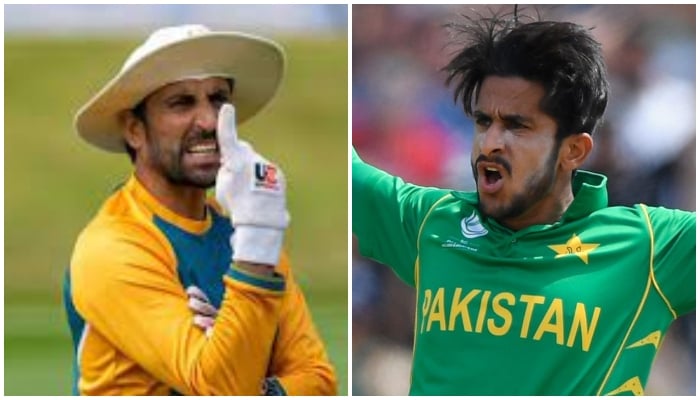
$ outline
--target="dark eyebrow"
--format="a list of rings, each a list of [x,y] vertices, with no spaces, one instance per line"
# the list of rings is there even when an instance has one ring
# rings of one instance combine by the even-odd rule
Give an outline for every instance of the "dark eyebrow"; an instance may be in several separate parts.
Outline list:
[[[504,115],[498,115],[498,118],[505,122],[505,123],[526,126],[530,126],[534,123],[532,119],[519,114],[508,114]],[[476,110],[472,112],[472,116],[475,120],[484,119],[493,120],[493,117],[488,114],[480,110]]]
[[[475,119],[486,118],[491,119],[491,117],[485,113],[479,110],[475,110],[472,114],[473,118]]]
[[[500,116],[501,119],[506,122],[513,123],[521,125],[527,125],[532,123],[531,119],[526,117],[519,114],[506,114],[508,115],[504,115]]]
[[[165,102],[168,102],[181,98],[193,97],[194,96],[190,93],[186,91],[180,91],[170,95],[165,98],[164,99]]]

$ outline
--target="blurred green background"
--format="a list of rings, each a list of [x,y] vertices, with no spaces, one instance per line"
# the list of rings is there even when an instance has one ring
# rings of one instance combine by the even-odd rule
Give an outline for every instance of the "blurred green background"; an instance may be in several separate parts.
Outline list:
[[[72,130],[72,119],[76,110],[117,72],[128,53],[145,38],[128,39],[46,38],[21,38],[5,35],[5,42],[5,320],[5,395],[69,395],[71,390],[72,346],[61,300],[61,282],[71,254],[75,238],[116,184],[127,178],[131,168],[127,156],[105,153],[82,142]],[[287,77],[277,98],[256,118],[239,129],[240,135],[253,143],[260,152],[282,166],[288,178],[288,197],[292,222],[287,235],[287,243],[297,278],[305,292],[316,323],[337,372],[341,395],[347,394],[348,317],[347,140],[348,59],[346,37],[309,39],[275,37],[287,50],[288,62]]]

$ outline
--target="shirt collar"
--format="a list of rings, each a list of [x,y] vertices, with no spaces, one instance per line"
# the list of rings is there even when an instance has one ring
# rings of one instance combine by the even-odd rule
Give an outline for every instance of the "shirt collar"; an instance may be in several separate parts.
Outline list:
[[[607,181],[607,177],[601,174],[582,170],[578,170],[575,175],[572,184],[572,189],[575,196],[573,201],[564,214],[562,220],[566,221],[571,220],[579,219],[594,212],[608,206],[608,196],[606,187]]]
[[[180,215],[171,210],[157,200],[140,181],[136,177],[133,173],[126,183],[124,189],[140,202],[147,207],[149,211],[167,222],[193,234],[200,234],[205,232],[212,226],[212,217],[209,208],[207,208],[206,220],[195,220]]]

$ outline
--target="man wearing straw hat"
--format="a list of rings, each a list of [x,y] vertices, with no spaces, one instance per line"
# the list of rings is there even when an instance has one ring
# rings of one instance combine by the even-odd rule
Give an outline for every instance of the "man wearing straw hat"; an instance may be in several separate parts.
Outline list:
[[[281,243],[289,220],[285,199],[286,182],[282,171],[254,151],[250,145],[237,138],[236,125],[250,119],[274,97],[284,72],[284,52],[274,41],[236,32],[214,32],[198,24],[159,29],[131,54],[116,77],[78,111],[74,124],[79,135],[91,144],[110,152],[128,152],[134,167],[133,175],[105,203],[77,240],[63,291],[75,348],[75,393],[91,395],[185,395],[264,394],[277,395],[336,394],[335,376],[300,289],[295,282]],[[217,202],[207,198],[207,189],[215,185]]]

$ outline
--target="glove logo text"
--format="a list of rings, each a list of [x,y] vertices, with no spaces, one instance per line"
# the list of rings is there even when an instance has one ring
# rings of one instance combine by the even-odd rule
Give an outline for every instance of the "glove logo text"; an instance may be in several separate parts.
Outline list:
[[[255,165],[255,176],[254,185],[256,189],[262,189],[278,191],[280,190],[277,168],[273,165],[260,162],[256,162]]]

